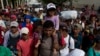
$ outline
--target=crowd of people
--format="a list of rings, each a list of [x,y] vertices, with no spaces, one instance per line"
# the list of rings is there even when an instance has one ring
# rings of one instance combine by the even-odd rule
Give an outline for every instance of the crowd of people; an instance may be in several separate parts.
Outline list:
[[[31,8],[30,8],[27,6],[21,7],[21,6],[15,9],[7,8],[5,10],[1,10],[0,13],[0,56],[100,56],[100,20],[97,11],[93,8],[96,6],[91,6],[91,8],[87,5],[78,11],[78,15],[76,19],[71,19],[73,18],[67,19],[67,18],[65,19],[62,17],[60,12],[63,10],[63,7],[59,6],[54,5],[56,4],[50,3],[48,3],[46,9],[42,8],[37,9]],[[67,7],[66,8],[67,12],[69,10],[76,10],[75,7],[71,7],[71,9]]]

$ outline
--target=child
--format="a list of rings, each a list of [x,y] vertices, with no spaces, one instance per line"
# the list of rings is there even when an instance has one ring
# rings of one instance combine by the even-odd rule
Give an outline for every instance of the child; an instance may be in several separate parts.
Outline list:
[[[30,39],[29,32],[28,28],[25,27],[21,29],[21,36],[22,34],[21,38],[17,44],[18,56],[31,56],[31,52],[32,52],[30,47],[31,47],[33,39],[31,37]]]
[[[54,31],[54,25],[52,21],[48,20],[49,21],[45,21],[43,25],[43,30],[42,34],[41,43],[39,47],[40,47],[39,51],[39,55],[42,56],[51,56],[49,55],[53,56],[51,55],[57,56],[58,44],[58,43],[55,32]]]
[[[75,48],[80,48],[78,49],[82,48],[82,33],[81,35],[82,26],[79,24],[75,24],[73,28],[73,31],[71,35],[74,39],[75,41]]]
[[[56,15],[56,8],[55,4],[51,3],[50,2],[47,6],[47,12],[46,16],[44,20],[46,21],[47,20],[51,20],[53,22],[55,30],[59,30],[59,17],[60,16]]]
[[[40,19],[38,22],[37,20],[34,24],[34,27],[33,32],[34,30],[33,36],[33,40],[34,38],[33,44],[34,46],[33,47],[35,48],[33,49],[35,53],[34,52],[34,56],[37,56],[38,54],[38,49],[40,42],[42,35],[41,37],[42,31],[42,21]]]
[[[61,47],[60,52],[60,56],[67,56],[70,50],[74,49],[75,48],[74,45],[74,40],[68,33],[68,29],[66,25],[64,24],[62,25],[60,25],[60,31],[62,39],[61,42],[62,45],[60,45]]]

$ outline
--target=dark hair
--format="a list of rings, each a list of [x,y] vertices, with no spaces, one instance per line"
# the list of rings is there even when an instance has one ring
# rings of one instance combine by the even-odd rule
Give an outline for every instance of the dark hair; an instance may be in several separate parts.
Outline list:
[[[40,20],[35,21],[37,22],[34,22],[33,28],[34,27],[33,31],[35,31],[35,28],[36,30],[38,26],[41,26],[42,28],[42,21]]]
[[[83,16],[82,15],[81,20],[86,20],[86,18],[87,17]]]
[[[60,24],[59,29],[64,31],[68,32],[68,28],[66,24],[65,23],[61,23],[63,24]]]
[[[97,15],[90,15],[89,21],[90,19],[91,21],[93,17],[97,18]]]
[[[44,28],[48,28],[53,27],[54,29],[54,25],[52,21],[48,20],[44,22],[43,27]]]

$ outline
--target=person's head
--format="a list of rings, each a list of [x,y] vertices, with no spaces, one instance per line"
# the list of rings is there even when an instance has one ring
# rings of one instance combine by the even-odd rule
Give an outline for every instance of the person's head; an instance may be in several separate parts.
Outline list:
[[[25,27],[23,28],[22,28],[20,32],[21,32],[22,39],[27,40],[29,35],[29,29]]]
[[[18,30],[18,23],[16,21],[12,21],[10,25],[10,29],[12,33],[16,33]]]
[[[10,21],[10,18],[9,13],[7,14],[5,14],[5,18],[4,19],[8,21]]]
[[[72,19],[66,19],[68,20],[64,20],[64,21],[68,26],[71,25]]]
[[[39,8],[39,12],[40,14],[43,13],[43,8]]]
[[[49,21],[45,21],[43,25],[43,32],[46,36],[50,37],[52,34],[54,30],[54,26],[53,22],[48,20]]]
[[[42,29],[42,22],[43,21],[39,20],[33,23],[35,24],[32,26],[34,26],[33,31],[41,33]]]
[[[24,19],[26,20],[26,23],[30,23],[30,19],[26,18],[28,19]]]
[[[26,23],[30,23],[31,19],[30,21],[31,17],[30,15],[26,15],[25,20]]]
[[[81,21],[86,21],[86,17],[84,16],[82,16],[81,19]]]
[[[79,34],[82,29],[82,26],[79,24],[75,24],[73,28],[74,35],[75,34]]]
[[[29,14],[29,10],[25,9],[25,14]]]
[[[95,15],[90,15],[90,19],[92,22],[97,20],[97,16]]]
[[[11,15],[11,21],[16,21],[17,18],[16,15]]]
[[[56,13],[56,8],[55,4],[51,3],[50,2],[47,6],[47,16],[54,16]]]
[[[65,35],[68,34],[68,29],[66,24],[64,23],[63,25],[63,22],[60,26],[60,29],[59,27],[61,35]]]

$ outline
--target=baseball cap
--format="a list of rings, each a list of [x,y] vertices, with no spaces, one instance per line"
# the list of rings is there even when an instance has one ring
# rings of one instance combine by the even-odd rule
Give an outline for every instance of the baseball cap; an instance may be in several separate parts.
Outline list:
[[[75,24],[73,28],[76,29],[81,29],[82,31],[82,26],[79,24]]]
[[[19,23],[18,25],[18,22],[14,21],[12,23],[11,21],[10,27],[15,26],[13,27],[18,27]]]
[[[85,52],[83,50],[79,49],[74,49],[74,50],[70,52],[67,56],[85,56]]]
[[[43,8],[39,8],[39,10],[43,10]]]
[[[11,15],[11,19],[17,20],[15,19],[17,18],[16,15]]]
[[[21,30],[21,34],[28,34],[29,33],[29,29],[27,27],[23,27]]]
[[[51,3],[50,3],[47,5],[47,9],[51,9],[52,8],[56,9],[56,8],[55,4]]]
[[[35,12],[39,12],[40,8],[35,8]]]

